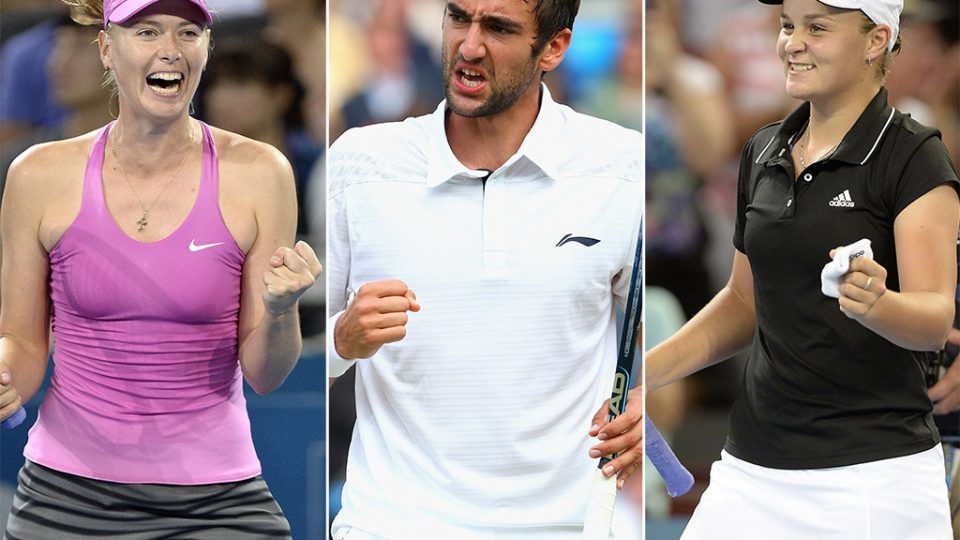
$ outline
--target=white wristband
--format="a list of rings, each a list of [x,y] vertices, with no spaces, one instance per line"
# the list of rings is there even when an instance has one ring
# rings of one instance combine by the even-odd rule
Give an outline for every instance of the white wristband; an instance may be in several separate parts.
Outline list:
[[[336,323],[345,311],[341,311],[329,318],[327,324],[326,352],[327,374],[327,378],[335,378],[341,376],[351,367],[356,363],[355,359],[350,360],[342,358],[336,351],[335,336]]]

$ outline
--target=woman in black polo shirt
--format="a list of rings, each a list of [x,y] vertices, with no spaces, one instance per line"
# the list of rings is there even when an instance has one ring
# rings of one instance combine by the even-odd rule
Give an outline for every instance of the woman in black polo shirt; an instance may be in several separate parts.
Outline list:
[[[731,429],[721,460],[713,465],[710,483],[682,539],[950,540],[951,536],[942,455],[923,376],[928,353],[943,346],[952,322],[956,265],[954,245],[960,218],[956,173],[938,134],[889,106],[882,80],[899,46],[898,29],[903,0],[782,0],[781,30],[777,48],[785,70],[787,94],[806,102],[782,121],[762,128],[744,148],[740,171],[734,265],[728,285],[679,332],[646,355],[647,389],[655,389],[751,347],[741,392],[731,415]],[[839,280],[838,299],[822,293],[821,271],[839,247],[870,239],[873,258],[855,257]]]

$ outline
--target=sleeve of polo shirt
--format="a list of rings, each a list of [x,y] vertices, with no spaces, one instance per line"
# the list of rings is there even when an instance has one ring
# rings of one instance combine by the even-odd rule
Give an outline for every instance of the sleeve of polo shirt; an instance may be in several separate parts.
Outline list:
[[[757,135],[754,135],[746,144],[742,151],[739,166],[735,231],[733,239],[733,244],[736,249],[742,253],[745,253],[744,236],[746,221],[746,209],[749,202],[749,195],[750,190],[749,185],[751,181],[754,163],[753,162],[752,150],[753,142]]]
[[[350,272],[351,256],[349,238],[349,228],[346,209],[346,185],[344,174],[346,157],[337,144],[333,144],[329,153],[328,186],[328,207],[327,278],[328,291],[327,296],[327,356],[328,376],[335,377],[342,375],[355,361],[345,360],[336,353],[334,338],[334,330],[336,323],[346,306],[347,298],[347,283]]]
[[[625,151],[625,175],[631,180],[630,184],[633,195],[627,195],[633,197],[636,202],[633,220],[626,222],[631,223],[630,242],[621,264],[621,269],[614,278],[612,286],[615,301],[621,309],[625,309],[637,246],[640,237],[644,203],[644,184],[643,180],[644,168],[644,146],[642,134],[631,132],[631,136]]]
[[[945,183],[952,184],[954,188],[958,189],[958,176],[952,165],[947,149],[938,137],[929,137],[918,148],[908,160],[898,181],[890,187],[895,191],[891,194],[893,203],[894,216],[898,216],[910,204],[934,188]]]

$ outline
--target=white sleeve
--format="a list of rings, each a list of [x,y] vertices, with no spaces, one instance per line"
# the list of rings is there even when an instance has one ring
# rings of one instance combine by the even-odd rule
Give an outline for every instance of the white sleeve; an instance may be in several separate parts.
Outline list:
[[[632,180],[629,185],[633,191],[627,195],[636,201],[633,220],[625,220],[625,223],[631,223],[630,241],[623,257],[620,270],[613,278],[612,288],[616,302],[620,309],[624,309],[629,291],[629,285],[632,273],[637,247],[642,238],[643,231],[641,229],[644,204],[644,189],[643,174],[644,152],[642,135],[638,134],[630,139],[636,142],[627,146],[626,151],[622,154],[626,162],[625,175]],[[643,257],[637,270],[641,272],[641,281],[643,278]],[[641,322],[644,314],[641,312]]]
[[[348,296],[348,287],[351,259],[348,222],[347,218],[345,185],[339,171],[342,167],[343,157],[335,145],[330,148],[328,176],[329,185],[328,202],[327,279],[328,294],[327,299],[327,326],[326,353],[328,377],[337,377],[341,375],[354,364],[356,360],[345,360],[336,353],[334,326],[346,307]]]

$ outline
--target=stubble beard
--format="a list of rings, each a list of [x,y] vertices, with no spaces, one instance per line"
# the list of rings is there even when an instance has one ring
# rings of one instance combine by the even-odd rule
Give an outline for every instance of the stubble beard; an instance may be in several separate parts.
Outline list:
[[[488,81],[491,96],[475,108],[467,109],[459,106],[451,90],[452,79],[456,76],[455,64],[463,59],[458,56],[451,62],[445,49],[442,53],[442,65],[444,65],[444,88],[447,105],[454,114],[469,118],[476,118],[490,116],[503,112],[513,106],[526,91],[534,80],[536,72],[534,65],[535,58],[531,56],[528,62],[516,77],[505,78],[498,87],[494,85],[494,72],[492,68],[488,72],[491,77]]]

